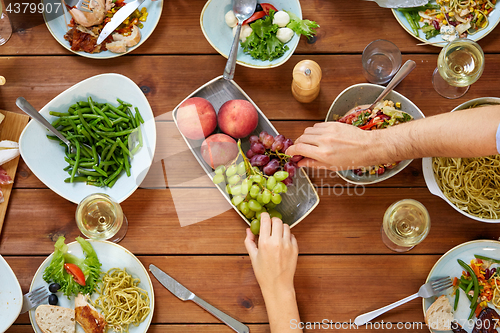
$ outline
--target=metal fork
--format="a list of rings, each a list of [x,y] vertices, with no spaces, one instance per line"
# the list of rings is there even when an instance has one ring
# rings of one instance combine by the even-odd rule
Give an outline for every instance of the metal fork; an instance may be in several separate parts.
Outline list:
[[[46,286],[42,286],[29,292],[23,296],[23,303],[22,307],[21,314],[26,312],[42,303],[50,294]]]
[[[92,12],[92,11],[89,6],[91,0],[64,0],[67,5],[71,7],[75,7],[80,10],[83,11],[88,12]]]
[[[451,278],[449,276],[441,278],[428,282],[421,286],[418,292],[410,296],[386,306],[371,312],[366,313],[355,318],[354,322],[357,326],[361,326],[373,319],[384,313],[416,298],[419,297],[427,298],[436,295],[452,286]]]

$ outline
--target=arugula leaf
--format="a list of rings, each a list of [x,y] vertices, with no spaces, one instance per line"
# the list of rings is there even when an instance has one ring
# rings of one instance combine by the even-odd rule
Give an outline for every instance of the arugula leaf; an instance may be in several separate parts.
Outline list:
[[[269,14],[269,15],[250,24],[252,31],[251,35],[243,42],[241,44],[245,53],[250,54],[253,58],[263,60],[272,60],[281,57],[289,48],[282,43],[276,36],[276,33],[278,29],[278,25],[272,23],[274,16],[274,12],[272,9]]]
[[[79,293],[86,294],[92,294],[95,289],[96,285],[100,280],[101,266],[96,253],[91,244],[79,236],[76,239],[82,248],[85,255],[84,259],[75,256],[67,252],[69,247],[65,244],[65,237],[60,236],[54,245],[55,249],[52,260],[44,272],[43,278],[47,283],[54,282],[59,283],[61,287],[60,291],[68,297]],[[82,286],[75,282],[71,275],[68,274],[64,268],[64,263],[72,263],[80,267],[85,276],[86,285]]]
[[[290,17],[290,23],[286,26],[291,29],[299,35],[304,35],[309,38],[316,34],[316,32],[315,28],[321,27],[316,23],[316,22],[308,20],[301,20],[298,16],[291,12],[287,11],[285,11]]]

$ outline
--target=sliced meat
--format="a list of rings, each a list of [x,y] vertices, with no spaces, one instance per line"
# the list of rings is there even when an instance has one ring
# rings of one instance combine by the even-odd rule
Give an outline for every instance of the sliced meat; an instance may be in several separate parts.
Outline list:
[[[106,50],[106,42],[96,46],[97,38],[87,33],[80,31],[80,29],[74,27],[68,31],[64,37],[70,43],[72,51],[83,51],[89,53],[98,53]]]
[[[107,50],[108,50],[114,53],[122,53],[126,52],[127,48],[126,47],[126,42],[124,41],[113,41],[115,42],[107,43],[106,46]]]
[[[492,308],[486,307],[480,313],[477,319],[472,333],[497,333],[496,326],[500,319],[500,315]]]
[[[93,11],[90,13],[81,11],[75,8],[73,8],[69,11],[76,23],[77,23],[85,27],[92,27],[90,26],[101,24],[104,20],[106,12],[107,5],[107,1],[103,0],[90,0],[89,8]]]
[[[8,175],[5,169],[3,169],[0,165],[0,184],[3,185],[12,184],[13,182],[12,178]],[[2,202],[3,200],[3,193],[2,195]]]
[[[101,314],[96,311],[96,309],[87,302],[87,299],[84,295],[80,294],[75,298],[75,317],[76,321],[80,324],[86,333],[105,333],[106,322],[104,318]]]
[[[113,37],[114,41],[124,41],[126,46],[130,47],[134,46],[138,44],[141,38],[141,36],[140,29],[135,25],[133,25],[131,33],[131,35],[127,36],[122,35],[117,33],[113,34]]]

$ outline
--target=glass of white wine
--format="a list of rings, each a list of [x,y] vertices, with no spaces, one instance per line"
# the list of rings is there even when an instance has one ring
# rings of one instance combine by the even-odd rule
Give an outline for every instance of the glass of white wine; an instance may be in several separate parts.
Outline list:
[[[383,220],[381,231],[383,242],[388,248],[396,252],[404,252],[408,251],[425,239],[430,229],[430,217],[427,210],[424,205],[417,201],[412,199],[406,199],[393,203],[386,211]]]
[[[75,215],[77,225],[83,235],[90,239],[99,240],[106,240],[117,243],[122,240],[126,233],[128,228],[128,222],[119,204],[114,201],[111,197],[106,194],[100,193],[96,193],[88,196],[83,199],[78,206]]]
[[[10,38],[12,34],[12,28],[11,23],[7,15],[4,11],[3,0],[0,0],[0,46],[5,44]]]
[[[468,90],[471,84],[475,83],[483,73],[484,67],[484,53],[481,47],[475,42],[469,39],[459,38],[446,45],[441,51],[438,57],[437,67],[434,71],[432,78],[434,89],[442,96],[449,99],[454,99],[463,96]]]

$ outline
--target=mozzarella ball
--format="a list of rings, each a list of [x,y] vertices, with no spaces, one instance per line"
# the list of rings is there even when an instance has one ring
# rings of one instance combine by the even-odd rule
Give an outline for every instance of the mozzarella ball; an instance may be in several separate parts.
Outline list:
[[[276,36],[281,42],[285,44],[291,40],[294,34],[293,30],[289,28],[279,28],[277,32]]]
[[[288,14],[284,11],[279,11],[274,14],[273,24],[276,24],[280,27],[286,27],[290,21],[290,18]]]
[[[234,14],[232,10],[229,10],[225,15],[225,21],[228,26],[232,28],[236,26],[238,23],[238,21]]]
[[[246,24],[241,27],[241,29],[239,39],[243,42],[245,42],[247,37],[251,34],[253,30],[252,29],[248,24]],[[235,36],[237,28],[237,26],[233,28],[233,37]]]

